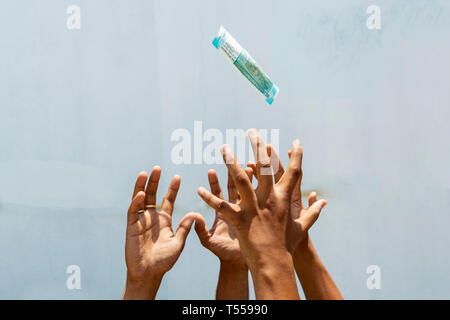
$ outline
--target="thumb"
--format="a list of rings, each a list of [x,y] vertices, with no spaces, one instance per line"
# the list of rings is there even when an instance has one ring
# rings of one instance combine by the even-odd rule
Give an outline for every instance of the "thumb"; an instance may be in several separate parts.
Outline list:
[[[196,216],[198,214],[193,212],[189,212],[191,213],[186,214],[181,220],[178,226],[177,230],[175,234],[175,238],[180,241],[184,244],[189,233]]]
[[[204,245],[206,244],[210,235],[208,228],[206,227],[206,223],[203,216],[201,214],[197,214],[195,218],[195,230],[199,238],[200,242]]]
[[[327,205],[327,201],[322,199],[323,200],[316,201],[311,205],[309,207],[306,211],[307,211],[306,214],[302,220],[305,224],[305,229],[308,231],[318,218],[322,209]]]

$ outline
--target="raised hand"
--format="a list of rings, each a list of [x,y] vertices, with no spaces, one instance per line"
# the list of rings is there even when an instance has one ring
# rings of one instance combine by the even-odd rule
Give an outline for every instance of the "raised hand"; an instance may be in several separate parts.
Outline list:
[[[318,218],[322,209],[327,205],[326,200],[317,200],[317,196],[316,192],[310,192],[308,199],[308,207],[306,208],[302,205],[301,192],[302,170],[300,170],[300,174],[295,187],[292,193],[290,203],[290,212],[292,220],[288,222],[288,226],[286,235],[287,239],[287,246],[290,252],[293,253],[299,245],[305,245],[308,241],[308,231]],[[275,150],[271,145],[267,145],[267,151],[273,168],[276,164],[278,169],[274,176],[276,184],[284,173],[284,168]],[[246,165],[253,170],[256,170],[256,164],[250,162]],[[300,162],[303,157],[303,150],[301,149],[301,153]],[[289,159],[293,151],[289,150]]]
[[[225,216],[219,209],[215,213],[215,220],[211,229],[209,231],[206,226],[204,218],[200,215],[196,220],[195,229],[203,246],[215,254],[221,262],[227,262],[245,265],[245,261],[241,253],[237,237],[236,230],[230,219]],[[211,193],[215,196],[221,199],[224,199],[220,185],[215,170],[208,170],[208,179],[210,186]],[[228,187],[229,203],[237,204],[240,198],[233,181],[230,175],[228,175]],[[246,172],[251,181],[252,173],[252,169],[247,167]]]
[[[180,185],[181,178],[177,176],[173,177],[168,190],[163,199],[160,211],[156,210],[156,194],[161,173],[161,167],[155,166],[152,171],[147,185],[147,172],[141,172],[138,176],[128,212],[125,252],[127,271],[127,283],[123,298],[153,299],[156,295],[159,285],[164,274],[173,267],[184,247],[186,238],[197,214],[189,213],[182,218],[174,235],[172,228],[172,215],[175,201]]]
[[[310,193],[308,199],[308,209],[303,206],[301,198],[301,192],[302,170],[291,196],[290,212],[292,219],[288,224],[286,236],[288,248],[292,255],[295,269],[307,299],[326,299],[341,300],[343,297],[332,278],[320,259],[308,235],[308,231],[318,218],[322,209],[328,203],[324,200],[317,200],[317,196],[315,192]],[[284,173],[284,169],[275,150],[269,144],[266,151],[270,157],[272,165],[277,164],[278,170],[274,177],[277,183]],[[256,170],[256,164],[252,163],[247,164],[252,170]],[[289,156],[291,159],[292,150],[289,150]]]
[[[242,255],[237,237],[236,230],[233,224],[220,210],[216,210],[216,214],[214,223],[210,231],[206,226],[204,218],[199,214],[196,219],[195,229],[203,246],[215,254],[220,259],[220,267],[219,278],[216,293],[216,299],[233,300],[244,300],[248,299],[248,268]],[[212,194],[223,200],[223,196],[215,170],[210,170],[208,173],[208,178]],[[228,188],[229,202],[235,204],[241,199],[234,184],[232,177],[228,173]],[[245,170],[250,180],[252,179],[252,169],[248,168]]]
[[[227,217],[235,226],[242,254],[252,274],[257,299],[299,299],[295,279],[292,259],[287,249],[286,238],[287,224],[290,219],[290,201],[292,192],[301,173],[301,148],[300,141],[295,140],[292,146],[292,155],[287,170],[274,186],[270,158],[259,134],[256,130],[252,129],[249,134],[256,160],[256,174],[258,178],[258,186],[254,191],[251,182],[244,170],[239,164],[228,146],[223,146],[221,150],[229,172],[240,195],[241,199],[239,203],[231,203],[220,198],[203,188],[199,188],[198,193],[206,203]]]

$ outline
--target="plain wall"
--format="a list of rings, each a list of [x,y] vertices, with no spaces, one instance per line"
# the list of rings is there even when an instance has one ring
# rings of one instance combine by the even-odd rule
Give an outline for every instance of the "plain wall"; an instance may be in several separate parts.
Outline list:
[[[193,134],[194,120],[202,121],[203,127],[222,130],[253,127],[280,130],[280,151],[284,164],[293,138],[301,138],[304,150],[304,190],[315,190],[329,202],[310,234],[319,253],[346,299],[449,299],[450,182],[448,138],[450,134],[450,59],[450,2],[442,0],[253,1],[50,0],[44,1],[6,0],[0,4],[0,298],[116,299],[121,296],[125,279],[124,247],[126,212],[136,176],[142,170],[149,170],[158,163],[163,169],[159,195],[160,201],[173,174],[181,174],[182,181],[174,215],[174,226],[187,211],[200,211],[211,225],[214,214],[196,195],[197,186],[207,186],[207,169],[215,168],[225,189],[226,172],[224,165],[174,165],[169,154],[176,143],[169,138],[176,128],[186,128]],[[176,265],[165,277],[157,297],[164,299],[213,299],[219,267],[218,258],[201,246],[193,230]],[[272,107],[210,44],[221,24],[247,49],[281,90]],[[81,267],[81,290],[66,289],[66,267],[75,264]],[[73,3],[81,7],[81,30],[68,30],[66,8]],[[366,8],[373,3],[381,8],[381,30],[368,30]],[[382,290],[369,290],[366,285],[368,265],[380,266]]]

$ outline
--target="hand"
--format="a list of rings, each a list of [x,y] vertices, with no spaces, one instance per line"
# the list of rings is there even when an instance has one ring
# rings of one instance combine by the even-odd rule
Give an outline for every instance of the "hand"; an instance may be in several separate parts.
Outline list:
[[[155,166],[151,172],[147,187],[147,172],[141,172],[137,179],[132,200],[128,212],[128,217],[126,235],[125,253],[127,269],[127,287],[138,287],[145,291],[145,287],[151,287],[157,291],[160,282],[164,274],[173,267],[183,249],[186,238],[197,214],[188,212],[182,219],[174,236],[172,229],[172,215],[174,204],[181,180],[179,176],[174,176],[162,203],[160,212],[156,211],[156,194],[161,173],[161,167]],[[157,292],[152,292],[153,298]]]
[[[322,209],[328,203],[324,200],[317,201],[317,196],[315,192],[310,193],[308,199],[308,208],[303,207],[301,199],[301,190],[302,170],[292,193],[291,198],[290,212],[292,219],[288,226],[286,236],[288,247],[292,255],[295,269],[307,299],[319,300],[342,300],[343,297],[332,278],[320,259],[308,235],[308,231],[318,218]],[[279,169],[274,178],[276,183],[284,175],[284,169],[274,149],[268,144],[267,152],[271,160],[272,166],[277,163]],[[255,171],[256,166],[253,162],[246,164]],[[289,156],[290,158],[292,153],[290,149]]]
[[[203,246],[212,252],[223,262],[239,265],[245,265],[245,261],[241,253],[235,227],[232,223],[220,210],[216,210],[215,220],[211,229],[208,231],[204,218],[200,215],[197,216],[195,225],[195,229]],[[213,195],[221,199],[224,199],[222,192],[215,170],[208,170],[208,179],[211,191]],[[228,175],[228,188],[229,202],[233,204],[237,204],[240,198],[233,181],[230,175]],[[252,168],[248,168],[245,170],[250,181],[252,177]]]
[[[228,146],[223,146],[221,150],[229,172],[236,186],[241,197],[241,201],[237,204],[228,202],[216,196],[204,188],[199,188],[198,193],[206,203],[230,219],[236,229],[241,251],[252,274],[257,298],[265,298],[298,299],[298,295],[293,268],[292,260],[287,250],[286,239],[286,229],[288,220],[290,220],[289,211],[290,200],[292,192],[300,175],[301,167],[301,148],[300,141],[295,140],[292,147],[292,155],[287,170],[274,186],[271,164],[266,148],[258,132],[253,128],[249,133],[250,140],[256,160],[256,174],[258,178],[258,187],[254,190],[250,180],[236,159]]]
[[[309,238],[308,231],[318,218],[322,209],[327,205],[326,200],[317,200],[317,196],[316,192],[311,192],[308,197],[308,208],[303,207],[301,196],[301,191],[302,171],[301,169],[299,178],[293,191],[291,196],[290,213],[293,221],[288,222],[287,234],[286,235],[289,252],[293,253],[298,247],[307,247]],[[276,184],[284,173],[284,168],[275,150],[271,145],[267,145],[267,152],[271,160],[272,168],[276,162],[278,166],[278,170],[274,176]],[[250,162],[246,165],[253,170],[256,170],[256,164]],[[291,157],[292,151],[289,149],[289,158]],[[301,160],[304,152],[301,149]]]

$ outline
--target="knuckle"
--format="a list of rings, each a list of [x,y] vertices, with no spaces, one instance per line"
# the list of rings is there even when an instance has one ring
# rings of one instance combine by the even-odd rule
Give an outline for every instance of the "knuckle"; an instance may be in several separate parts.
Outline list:
[[[218,205],[218,209],[221,210],[223,210],[227,208],[228,206],[226,202],[227,201],[220,201]]]
[[[240,176],[239,174],[236,178],[236,183],[240,185],[242,185],[246,183],[246,179],[247,179],[245,176],[240,174]]]
[[[293,176],[298,177],[300,177],[302,174],[302,170],[300,166],[293,166],[291,171]]]
[[[260,162],[260,167],[263,168],[270,168],[271,166],[270,159],[262,159]]]

